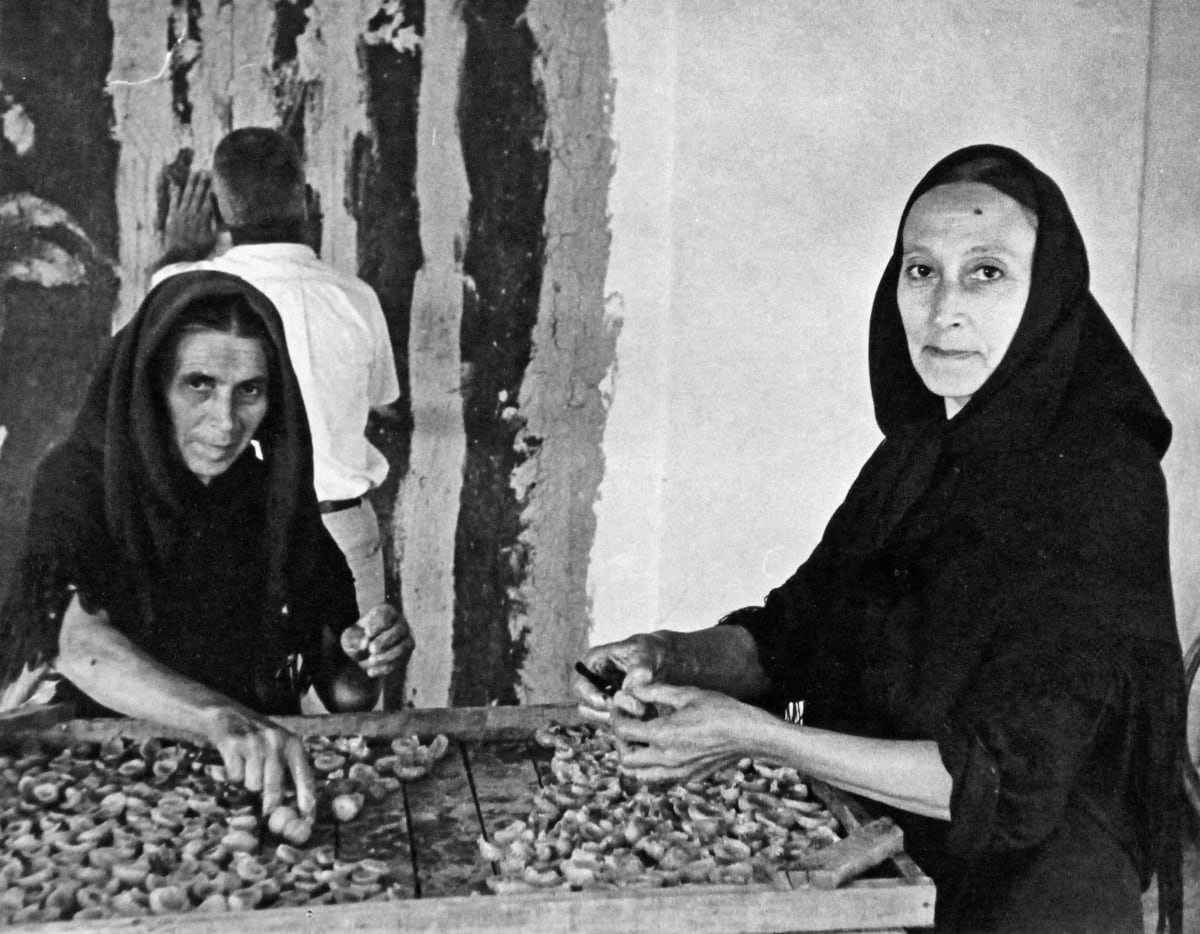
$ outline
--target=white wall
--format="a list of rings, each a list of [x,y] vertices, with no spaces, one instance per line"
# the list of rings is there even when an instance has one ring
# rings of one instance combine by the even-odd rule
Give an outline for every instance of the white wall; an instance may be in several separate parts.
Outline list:
[[[969,4],[930,0],[730,4],[721,0],[677,0],[654,4],[619,2],[609,17],[614,73],[613,123],[618,149],[610,198],[612,250],[608,281],[611,311],[623,319],[604,448],[607,462],[590,573],[595,644],[656,626],[690,629],[708,625],[729,609],[757,601],[806,557],[877,439],[867,381],[866,342],[869,308],[907,193],[933,161],[962,145],[990,141],[1018,148],[1060,183],[1082,229],[1093,267],[1093,291],[1127,339],[1133,322],[1151,1]]]

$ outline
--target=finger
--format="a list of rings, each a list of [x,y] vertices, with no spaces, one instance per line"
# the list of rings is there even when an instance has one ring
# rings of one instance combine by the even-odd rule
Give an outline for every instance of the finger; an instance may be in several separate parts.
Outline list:
[[[626,684],[625,690],[639,701],[667,707],[680,708],[696,700],[699,692],[694,688],[667,684],[660,682]]]
[[[264,760],[263,769],[262,796],[262,807],[263,813],[268,815],[278,807],[283,802],[285,765],[283,758],[283,751],[277,748],[269,750]]]
[[[579,700],[581,709],[588,708],[607,711],[608,707],[607,699],[603,693],[582,676],[576,673],[572,673],[570,684],[572,691]]]
[[[649,667],[639,662],[633,662],[626,671],[624,679],[621,686],[626,689],[639,685],[643,685],[654,683],[654,673]]]
[[[390,627],[381,631],[369,640],[369,648],[372,653],[378,653],[402,642],[404,635],[398,627]]]
[[[626,767],[623,762],[620,768],[621,773],[631,776],[641,783],[648,784],[675,782],[682,781],[686,771],[678,768],[669,768],[661,766]]]
[[[373,637],[390,628],[399,628],[401,621],[400,615],[396,609],[389,604],[383,603],[374,607],[365,614],[357,623],[369,636]]]
[[[411,655],[412,649],[410,645],[402,644],[382,653],[372,653],[359,662],[364,671],[369,671],[374,668],[386,667],[390,670],[397,668],[403,660]]]
[[[629,718],[640,720],[646,713],[646,705],[632,693],[623,689],[615,694],[612,699],[615,710]]]
[[[243,783],[246,788],[251,791],[261,791],[263,787],[263,774],[265,758],[261,737],[255,736],[249,744],[248,752],[245,757],[245,772]]]
[[[592,722],[601,723],[605,723],[611,721],[611,713],[606,709],[598,709],[581,703],[578,706],[578,710],[582,717]]]
[[[197,173],[191,173],[184,184],[181,201],[187,205],[189,211],[194,211],[197,200],[197,190],[201,182]]]
[[[225,766],[226,780],[235,784],[242,784],[245,774],[245,762],[240,748],[236,745],[232,744],[218,748]]]
[[[620,741],[628,743],[635,743],[641,746],[655,741],[660,734],[661,726],[661,721],[655,720],[643,720],[640,714],[631,715],[619,708],[614,697],[612,725],[614,736]]]
[[[288,768],[296,791],[297,807],[301,814],[308,816],[315,810],[316,800],[314,773],[303,745],[297,738],[292,737],[287,746],[286,751]]]
[[[389,674],[398,669],[400,666],[393,661],[378,661],[371,659],[361,664],[361,668],[366,675],[371,678],[378,678]]]

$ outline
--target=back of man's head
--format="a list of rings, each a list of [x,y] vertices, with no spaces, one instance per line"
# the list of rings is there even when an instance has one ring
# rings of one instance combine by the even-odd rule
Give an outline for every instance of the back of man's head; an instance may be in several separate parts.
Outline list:
[[[217,145],[213,159],[213,187],[223,222],[230,228],[272,228],[303,222],[306,215],[305,179],[300,154],[290,139],[278,131],[263,127],[246,127],[229,132]]]

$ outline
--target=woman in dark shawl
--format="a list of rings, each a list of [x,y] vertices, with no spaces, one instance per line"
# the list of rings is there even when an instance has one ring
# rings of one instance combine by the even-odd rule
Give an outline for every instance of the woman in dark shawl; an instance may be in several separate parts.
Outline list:
[[[312,777],[301,743],[263,715],[298,714],[301,693],[312,683],[330,708],[342,707],[340,691],[348,683],[359,689],[358,704],[369,706],[375,697],[369,678],[388,670],[412,646],[401,620],[386,607],[368,614],[373,639],[359,666],[338,648],[339,636],[359,623],[353,582],[345,560],[321,523],[312,484],[312,454],[305,414],[276,310],[265,296],[236,276],[201,271],[175,277],[154,288],[130,323],[117,335],[94,378],[68,440],[47,455],[36,474],[25,552],[0,621],[6,706],[25,700],[38,680],[72,697],[81,715],[120,712],[192,731],[210,740],[223,755],[231,779],[263,792],[266,811],[277,804],[283,778],[290,772],[303,810],[312,809]]]
[[[1085,248],[1059,188],[1018,153],[992,145],[956,151],[933,168],[912,193],[871,313],[869,363],[876,418],[885,437],[856,480],[811,557],[760,606],[736,610],[711,630],[651,633],[589,651],[583,663],[624,683],[610,702],[579,676],[574,686],[586,710],[611,712],[625,770],[647,779],[682,779],[719,768],[748,755],[778,761],[880,802],[905,830],[906,847],[938,885],[936,916],[938,931],[1141,932],[1140,892],[1158,872],[1163,920],[1180,929],[1180,763],[1184,710],[1181,660],[1169,574],[1166,490],[1159,462],[1170,440],[1170,425],[1130,355],[1089,292]],[[803,725],[791,724],[746,701],[769,707],[803,700]],[[635,718],[648,703],[668,714],[643,722]]]

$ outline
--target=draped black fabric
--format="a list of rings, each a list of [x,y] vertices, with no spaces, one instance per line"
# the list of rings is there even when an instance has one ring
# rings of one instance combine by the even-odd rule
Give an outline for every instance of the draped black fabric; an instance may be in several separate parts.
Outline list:
[[[810,559],[760,607],[745,608],[725,618],[750,630],[780,699],[805,699],[805,724],[884,738],[934,740],[954,783],[949,824],[897,812],[910,850],[938,884],[939,931],[1141,931],[1139,890],[1158,872],[1165,916],[1180,926],[1179,766],[1184,714],[1182,670],[1169,573],[1166,490],[1159,462],[1170,440],[1170,426],[1137,366],[1090,293],[1085,248],[1059,188],[1022,156],[997,146],[975,146],[943,159],[917,187],[904,213],[929,188],[962,179],[990,183],[1037,213],[1038,227],[1029,300],[1009,350],[992,374],[952,420],[912,367],[896,300],[901,237],[877,291],[870,326],[870,370],[876,417],[885,438],[859,475]]]
[[[172,277],[151,291],[135,316],[114,339],[92,382],[68,439],[45,458],[36,475],[24,555],[0,620],[4,682],[55,657],[62,610],[76,591],[89,611],[106,610],[114,626],[167,665],[263,712],[296,712],[299,686],[293,662],[297,656],[316,664],[323,625],[337,633],[357,617],[352,579],[347,564],[321,522],[312,483],[312,451],[305,413],[276,310],[267,298],[243,280],[223,273],[195,272]],[[175,447],[156,369],[157,353],[179,315],[198,298],[224,295],[244,296],[270,336],[269,412],[256,433],[261,462],[250,448],[228,470],[205,485],[187,469]]]

